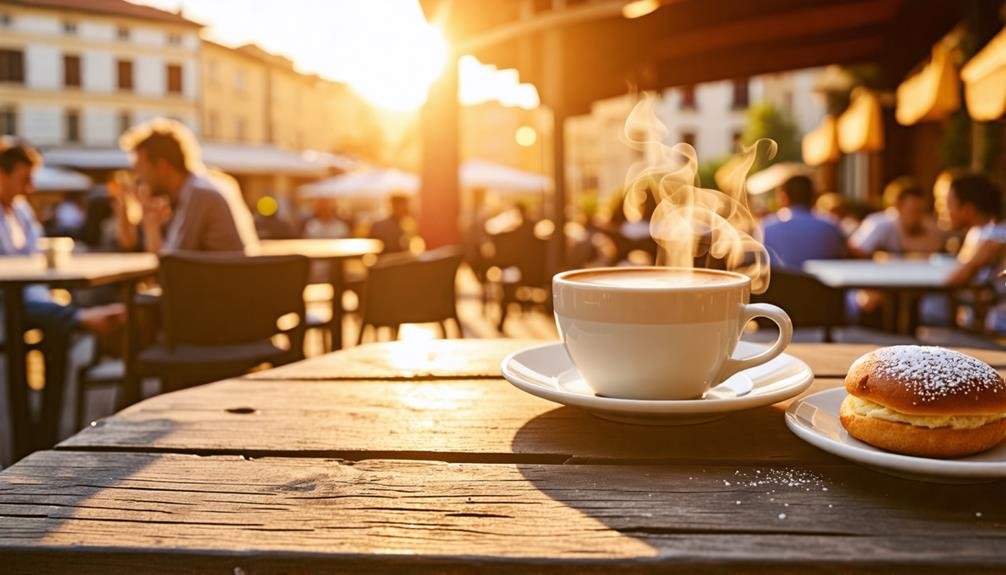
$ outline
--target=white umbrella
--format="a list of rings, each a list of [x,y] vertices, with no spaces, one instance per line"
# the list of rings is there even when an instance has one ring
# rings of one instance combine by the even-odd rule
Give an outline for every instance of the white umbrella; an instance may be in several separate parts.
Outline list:
[[[81,173],[68,169],[44,164],[33,172],[33,183],[36,191],[88,191],[92,185],[92,179]]]
[[[757,195],[772,191],[794,176],[802,175],[814,178],[816,173],[814,169],[802,163],[790,162],[781,162],[773,165],[749,177],[746,182],[747,192]]]
[[[552,188],[552,180],[547,176],[540,174],[521,170],[482,160],[469,160],[463,164],[460,170],[460,177],[462,186],[468,188],[482,188],[502,192],[541,192]]]
[[[420,183],[419,177],[415,174],[394,169],[367,169],[358,171],[350,172],[302,186],[297,190],[302,198],[362,198],[379,199],[384,198],[394,193],[403,193],[409,195],[417,193]]]

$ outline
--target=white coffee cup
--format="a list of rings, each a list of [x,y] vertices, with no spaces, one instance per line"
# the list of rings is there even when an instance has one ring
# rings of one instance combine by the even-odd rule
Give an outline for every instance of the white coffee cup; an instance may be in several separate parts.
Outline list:
[[[792,321],[782,309],[770,304],[750,304],[750,278],[737,273],[713,270],[660,267],[622,267],[576,270],[557,274],[553,279],[554,310],[558,328],[571,359],[586,381],[599,395],[616,398],[660,400],[679,400],[700,398],[706,391],[739,371],[762,364],[778,356],[791,341]],[[765,317],[778,324],[780,334],[771,347],[752,357],[737,359],[731,357],[746,324],[756,317]]]

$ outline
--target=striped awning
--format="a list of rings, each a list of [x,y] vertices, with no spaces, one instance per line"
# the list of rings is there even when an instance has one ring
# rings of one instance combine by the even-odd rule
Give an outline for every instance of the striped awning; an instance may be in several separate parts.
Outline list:
[[[962,68],[961,77],[965,85],[965,97],[969,113],[973,119],[980,121],[991,121],[1002,117],[1006,111],[1006,28],[1004,28]]]

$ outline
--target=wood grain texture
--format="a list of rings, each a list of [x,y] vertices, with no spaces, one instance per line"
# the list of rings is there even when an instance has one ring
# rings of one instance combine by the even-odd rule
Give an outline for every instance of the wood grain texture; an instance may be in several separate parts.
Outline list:
[[[550,343],[546,341],[528,340],[498,339],[494,340],[453,340],[401,341],[363,345],[276,368],[247,375],[247,379],[262,380],[335,380],[358,379],[418,379],[500,377],[500,362],[509,354],[532,346]]]
[[[786,352],[804,361],[810,366],[817,377],[835,377],[844,378],[851,364],[862,355],[876,349],[881,346],[870,344],[835,344],[813,343],[792,344],[787,348]],[[1006,352],[1000,351],[970,348],[952,348],[982,360],[1000,370],[1006,369]]]
[[[525,393],[500,380],[457,380],[434,382],[344,381],[340,382],[230,380],[154,397],[99,422],[60,444],[60,449],[153,450],[201,453],[279,454],[357,459],[373,457],[493,462],[563,462],[568,460],[675,461],[832,461],[836,460],[793,436],[784,425],[783,411],[789,402],[737,413],[715,422],[700,425],[669,427],[627,425],[603,420],[576,408],[564,407]],[[840,385],[841,381],[819,379],[808,393]]]
[[[936,486],[890,478],[850,465],[752,467],[748,466],[495,465],[373,460],[352,464],[340,460],[102,453],[38,452],[0,475],[0,553],[7,573],[38,572],[39,556],[50,571],[97,572],[97,565],[144,571],[157,568],[164,556],[174,566],[203,572],[224,565],[266,572],[261,563],[286,557],[289,564],[329,569],[374,568],[411,570],[545,571],[555,566],[636,571],[650,569],[731,571],[756,568],[796,572],[809,568],[844,570],[866,567],[916,571],[935,566],[962,571],[1006,569],[1006,486]]]
[[[369,344],[317,357],[274,369],[251,374],[246,378],[260,380],[334,380],[357,379],[429,379],[455,377],[498,377],[500,372],[499,365],[505,356],[525,348],[550,343],[546,341],[531,340],[492,339],[488,340],[439,340],[415,342],[392,342]],[[860,356],[879,347],[871,344],[833,344],[797,343],[786,348],[788,353],[806,362],[818,377],[844,377],[850,365]],[[979,358],[1000,369],[1006,368],[1006,352],[965,348],[958,350]]]

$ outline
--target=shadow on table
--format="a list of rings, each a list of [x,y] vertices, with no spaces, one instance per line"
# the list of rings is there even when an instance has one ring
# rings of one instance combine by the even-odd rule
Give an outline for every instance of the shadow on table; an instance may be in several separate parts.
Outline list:
[[[517,467],[530,484],[552,499],[580,512],[581,519],[564,527],[589,539],[601,531],[617,537],[614,546],[643,543],[661,555],[695,554],[756,555],[797,553],[812,562],[815,548],[799,542],[813,536],[821,556],[875,552],[887,560],[894,554],[911,561],[968,547],[952,537],[993,537],[1006,544],[1006,482],[963,485],[941,485],[894,478],[850,463],[805,444],[786,430],[780,409],[770,407],[746,411],[713,423],[676,427],[646,427],[607,422],[565,406],[548,412],[527,422],[513,437],[513,452],[589,453],[588,445],[610,457],[569,457],[564,465],[521,464]],[[885,537],[935,539],[926,549],[891,547]],[[745,452],[746,441],[754,434],[771,436],[762,452]],[[548,433],[569,426],[571,420],[579,420],[579,433]],[[738,429],[745,429],[749,437],[735,435]],[[800,453],[799,460],[783,455]],[[714,454],[707,446],[719,446]],[[733,431],[732,441],[723,441]]]
[[[77,523],[85,530],[96,520],[94,514],[109,513],[118,514],[117,522],[131,511],[136,513],[138,519],[151,513],[169,513],[153,507],[170,507],[171,501],[160,501],[169,491],[181,491],[148,479],[136,479],[159,455],[155,453],[136,453],[122,452],[111,446],[78,450],[68,444],[73,441],[73,436],[52,450],[36,451],[0,473],[0,543],[6,552],[19,545],[41,540],[70,524]],[[178,424],[166,418],[145,421],[149,429],[131,432],[131,439],[152,446]],[[106,425],[107,420],[102,418],[80,433],[94,433]],[[114,465],[110,465],[108,451],[115,451]],[[148,499],[159,500],[138,503]]]

